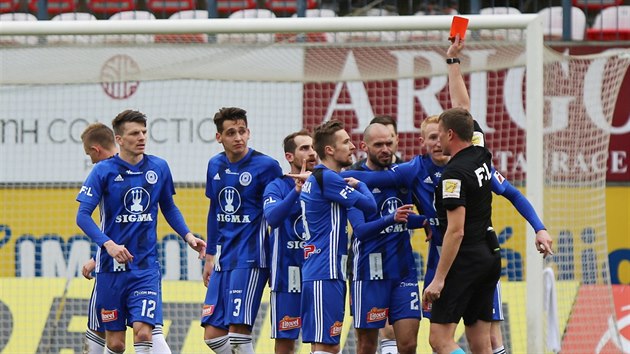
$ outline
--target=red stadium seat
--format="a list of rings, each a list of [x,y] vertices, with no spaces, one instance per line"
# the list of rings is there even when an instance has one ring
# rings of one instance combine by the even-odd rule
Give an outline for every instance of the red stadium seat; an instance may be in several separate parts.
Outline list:
[[[573,5],[582,9],[597,10],[612,6],[617,6],[622,4],[624,0],[572,0]]]
[[[4,13],[15,12],[18,10],[20,4],[20,0],[0,0],[0,13]]]
[[[591,28],[587,29],[586,38],[589,40],[630,40],[630,6],[616,6],[603,9],[596,17]]]
[[[160,13],[172,14],[179,11],[190,10],[195,9],[195,4],[194,0],[148,0],[147,7],[149,10],[155,14]]]
[[[240,10],[251,9],[255,9],[257,6],[256,0],[217,0],[217,9],[218,13],[224,15],[228,15]]]
[[[99,14],[112,14],[124,11],[130,11],[135,10],[136,5],[134,0],[88,0],[87,4],[92,13]]]
[[[53,15],[70,12],[75,12],[77,7],[77,0],[48,0],[48,14]],[[38,13],[38,0],[29,0],[29,10],[34,13]]]
[[[297,8],[298,2],[297,0],[266,0],[265,6],[272,11],[278,13],[290,13],[292,14],[297,12]],[[318,7],[318,3],[317,0],[306,0],[307,9],[314,9]]]

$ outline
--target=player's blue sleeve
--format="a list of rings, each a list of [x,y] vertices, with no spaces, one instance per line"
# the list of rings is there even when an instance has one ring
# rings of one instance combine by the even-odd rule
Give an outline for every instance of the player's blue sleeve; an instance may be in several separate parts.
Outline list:
[[[359,208],[349,208],[347,216],[353,228],[353,236],[362,241],[365,242],[378,237],[383,229],[395,223],[394,218],[395,214],[391,214],[384,217],[380,217],[370,222],[366,222],[364,214]]]
[[[169,193],[163,193],[164,195],[161,199],[159,204],[163,215],[170,226],[184,239],[185,239],[186,234],[190,232],[190,230],[186,224],[182,215],[179,209],[175,204],[172,195]]]
[[[218,226],[216,218],[216,214],[217,212],[216,207],[216,203],[211,200],[208,214],[207,225],[207,234],[206,249],[206,253],[211,255],[215,255],[217,250],[216,250],[218,235]]]
[[[108,236],[103,233],[94,221],[91,216],[96,206],[90,203],[86,202],[81,202],[78,211],[76,219],[77,224],[92,240],[94,242],[100,247],[107,241],[111,240]]]
[[[356,207],[362,210],[366,215],[371,216],[375,214],[377,210],[377,206],[373,196],[365,183],[359,182],[356,189],[349,186],[341,176],[340,174],[328,170],[323,173],[324,192],[324,196],[328,199],[340,204],[347,208]]]
[[[344,178],[351,177],[355,178],[363,182],[372,187],[385,188],[389,188],[398,187],[406,184],[404,176],[396,170],[373,171],[351,170],[341,171],[341,176]]]
[[[546,229],[543,223],[540,219],[533,207],[529,201],[518,189],[513,186],[506,180],[502,181],[503,191],[501,195],[510,201],[517,210],[528,222],[533,228],[537,232],[541,230]]]
[[[354,206],[362,210],[366,215],[371,216],[375,215],[377,212],[377,205],[373,195],[364,182],[359,182],[357,185],[357,190],[361,195],[356,202]]]
[[[425,215],[410,214],[408,217],[407,227],[411,229],[417,229],[423,227],[426,220],[427,219]]]
[[[279,227],[289,214],[293,206],[299,197],[299,193],[293,187],[289,194],[283,199],[275,183],[274,183],[267,186],[264,193],[264,208],[263,210],[265,218],[271,227],[275,228]]]

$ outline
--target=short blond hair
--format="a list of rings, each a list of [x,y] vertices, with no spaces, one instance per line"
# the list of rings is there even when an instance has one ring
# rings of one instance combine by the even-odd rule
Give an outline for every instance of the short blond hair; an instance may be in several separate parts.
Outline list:
[[[423,120],[421,124],[420,131],[421,135],[424,137],[426,130],[427,125],[430,124],[434,123],[437,124],[439,123],[439,116],[437,115],[431,115]]]

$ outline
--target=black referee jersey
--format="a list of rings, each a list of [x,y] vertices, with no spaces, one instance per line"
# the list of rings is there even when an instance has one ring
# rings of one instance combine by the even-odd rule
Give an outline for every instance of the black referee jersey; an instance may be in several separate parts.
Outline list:
[[[466,210],[465,216],[464,235],[461,247],[486,243],[486,230],[491,224],[491,206],[492,200],[491,177],[491,154],[486,148],[473,145],[461,150],[451,158],[442,174],[442,179],[436,190],[435,197],[435,204],[439,221],[444,235],[447,227],[447,210],[453,210],[460,206],[464,206]]]

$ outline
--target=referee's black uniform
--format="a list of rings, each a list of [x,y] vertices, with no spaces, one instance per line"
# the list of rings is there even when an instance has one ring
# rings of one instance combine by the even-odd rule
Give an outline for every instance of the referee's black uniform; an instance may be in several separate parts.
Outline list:
[[[445,168],[435,194],[437,215],[444,235],[447,227],[447,210],[453,210],[461,206],[465,207],[465,215],[464,234],[460,248],[446,277],[444,287],[441,292],[440,298],[433,302],[431,322],[440,323],[458,323],[462,316],[466,325],[473,325],[477,320],[492,321],[493,295],[500,276],[500,252],[496,249],[499,244],[490,242],[486,232],[491,224],[491,204],[492,200],[491,181],[491,154],[486,148],[475,146],[468,146],[454,155]]]

